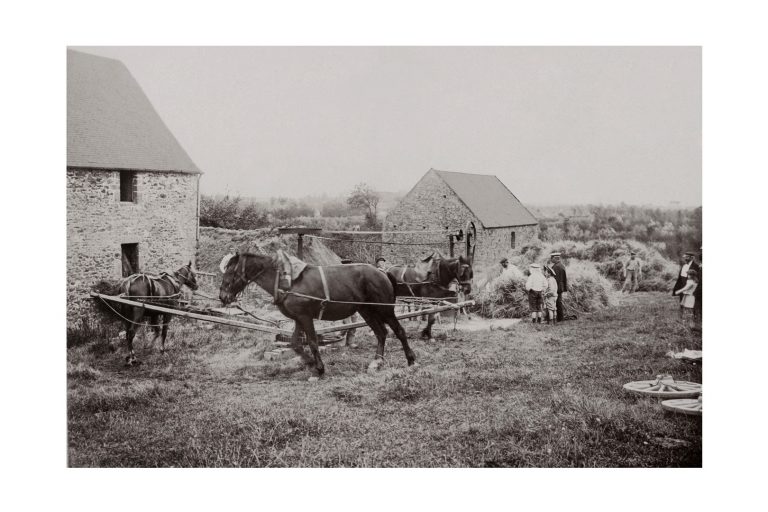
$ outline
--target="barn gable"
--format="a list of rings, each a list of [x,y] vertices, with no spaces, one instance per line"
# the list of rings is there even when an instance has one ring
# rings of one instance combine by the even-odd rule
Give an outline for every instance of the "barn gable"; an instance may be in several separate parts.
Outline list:
[[[534,225],[539,223],[530,212],[496,176],[434,170],[430,170],[441,178],[480,221],[485,228],[493,228]]]
[[[127,170],[172,171],[197,174],[201,172],[162,120],[137,82],[123,63],[119,61],[72,50],[67,51],[67,168],[123,169]]]
[[[390,261],[412,263],[425,254],[437,250],[448,255],[451,247],[447,236],[437,235],[429,231],[442,230],[453,232],[467,229],[471,222],[477,230],[475,257],[476,262],[486,266],[492,264],[509,251],[522,247],[538,237],[538,221],[495,176],[448,172],[430,169],[387,215],[384,224],[385,231],[424,231],[424,233],[406,234],[383,234],[382,254]],[[455,255],[463,253],[469,248],[457,246],[453,247]]]
[[[89,291],[99,281],[116,281],[134,272],[156,273],[175,270],[188,261],[194,261],[197,246],[199,182],[201,173],[156,112],[141,88],[121,62],[69,50],[68,55],[67,98],[67,324],[75,325],[93,314]]]

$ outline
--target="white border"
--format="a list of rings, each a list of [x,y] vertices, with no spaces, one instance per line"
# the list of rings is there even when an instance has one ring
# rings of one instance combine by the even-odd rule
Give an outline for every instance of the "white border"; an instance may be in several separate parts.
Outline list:
[[[737,510],[760,498],[765,424],[753,414],[762,408],[762,389],[755,380],[765,360],[765,334],[749,330],[760,326],[762,279],[759,261],[765,245],[762,228],[749,224],[765,216],[751,205],[761,205],[766,129],[765,17],[756,2],[713,3],[669,0],[639,2],[383,2],[161,2],[114,3],[77,1],[6,5],[3,40],[4,98],[9,104],[3,122],[6,202],[2,206],[6,246],[1,267],[8,274],[3,301],[4,320],[4,425],[6,502],[42,507],[125,510],[148,509],[298,508],[379,509],[380,505],[478,510],[497,507],[576,508],[634,510],[682,505],[706,505]],[[64,342],[65,208],[63,167],[65,151],[65,49],[66,45],[128,45],[341,44],[352,45],[704,45],[704,187],[707,282],[706,328],[708,413],[705,420],[704,470],[546,470],[194,471],[65,470]]]

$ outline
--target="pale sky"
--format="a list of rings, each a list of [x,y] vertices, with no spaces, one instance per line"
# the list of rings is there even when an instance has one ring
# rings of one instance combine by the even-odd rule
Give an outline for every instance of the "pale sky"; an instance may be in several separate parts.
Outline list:
[[[429,168],[496,175],[526,204],[618,203],[668,205],[674,200],[685,206],[700,206],[702,191],[701,148],[701,50],[693,47],[74,47],[79,50],[122,60],[143,88],[162,118],[203,172],[202,193],[226,192],[255,197],[345,194],[362,181],[382,191],[408,191]]]

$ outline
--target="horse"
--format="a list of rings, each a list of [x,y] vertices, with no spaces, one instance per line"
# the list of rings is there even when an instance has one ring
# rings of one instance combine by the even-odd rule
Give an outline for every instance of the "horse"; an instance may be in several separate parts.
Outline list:
[[[373,331],[379,341],[375,359],[369,364],[369,370],[376,370],[383,360],[387,325],[401,342],[409,367],[415,363],[415,355],[409,345],[405,331],[395,316],[394,307],[395,298],[394,283],[382,272],[371,265],[362,263],[322,266],[306,265],[301,273],[293,281],[289,289],[281,286],[281,258],[277,255],[272,256],[248,253],[238,253],[222,261],[223,277],[219,297],[224,305],[232,303],[238,295],[250,282],[254,282],[273,296],[276,305],[283,315],[295,321],[295,326],[290,347],[321,377],[325,370],[320,355],[313,319],[342,320],[358,312]],[[301,331],[306,335],[313,359],[306,354],[300,342]]]
[[[186,286],[192,290],[197,290],[198,286],[195,274],[191,267],[191,261],[172,274],[163,272],[158,277],[142,273],[134,274],[124,279],[120,285],[120,291],[127,298],[131,298],[163,304],[174,304],[180,293],[182,286]],[[154,343],[161,334],[161,352],[165,353],[165,343],[171,316],[170,314],[147,310],[143,307],[129,306],[124,306],[123,317],[126,329],[126,336],[129,354],[126,358],[126,364],[130,366],[141,363],[134,356],[133,344],[136,328],[143,320],[145,315],[149,317],[154,334],[151,343]]]
[[[387,269],[387,275],[396,281],[396,296],[455,299],[459,295],[449,287],[456,280],[465,296],[471,293],[471,282],[473,278],[473,271],[470,259],[464,256],[456,258],[443,258],[438,254],[433,254],[421,261],[416,266],[400,265],[395,265]],[[429,314],[427,324],[421,334],[424,339],[432,340],[431,328],[435,321],[435,314]]]

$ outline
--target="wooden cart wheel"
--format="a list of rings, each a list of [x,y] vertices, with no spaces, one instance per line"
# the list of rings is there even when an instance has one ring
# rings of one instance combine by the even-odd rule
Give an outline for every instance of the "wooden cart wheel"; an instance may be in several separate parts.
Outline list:
[[[688,398],[682,399],[677,399],[665,400],[661,402],[663,408],[668,411],[690,415],[702,416],[702,401],[701,396],[697,399]]]
[[[670,375],[660,376],[653,380],[629,382],[622,387],[630,392],[651,396],[669,398],[696,398],[701,392],[701,384],[683,381],[675,381]]]

